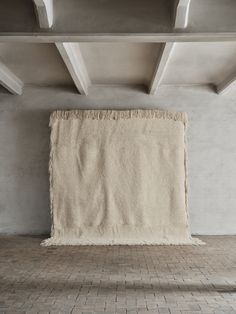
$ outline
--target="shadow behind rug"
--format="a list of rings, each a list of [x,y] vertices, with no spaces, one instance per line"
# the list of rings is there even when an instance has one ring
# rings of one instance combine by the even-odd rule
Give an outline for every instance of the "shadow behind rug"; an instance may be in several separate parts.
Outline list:
[[[100,111],[92,110],[73,110],[71,111],[57,111],[53,112],[50,119],[51,133],[50,174],[50,191],[52,220],[51,237],[41,244],[46,245],[108,245],[167,244],[201,244],[200,240],[191,237],[188,226],[187,203],[187,189],[185,140],[186,114],[178,112],[174,113],[156,110],[134,110],[122,111],[104,110]]]

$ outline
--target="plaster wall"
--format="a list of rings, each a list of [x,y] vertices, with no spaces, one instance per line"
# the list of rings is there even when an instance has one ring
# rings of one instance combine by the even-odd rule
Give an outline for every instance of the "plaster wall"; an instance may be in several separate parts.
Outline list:
[[[26,86],[23,96],[13,96],[0,89],[0,233],[35,234],[47,233],[50,226],[48,172],[49,140],[50,131],[48,125],[50,112],[56,109],[103,109],[112,108],[116,109],[151,108],[186,111],[189,117],[188,140],[189,164],[189,213],[192,234],[236,234],[236,116],[235,93],[222,96],[217,96],[209,87],[174,87],[162,86],[156,96],[147,95],[141,87],[108,87],[96,86],[92,87],[87,97],[79,95],[73,87],[62,87],[58,88],[46,87],[34,87]]]

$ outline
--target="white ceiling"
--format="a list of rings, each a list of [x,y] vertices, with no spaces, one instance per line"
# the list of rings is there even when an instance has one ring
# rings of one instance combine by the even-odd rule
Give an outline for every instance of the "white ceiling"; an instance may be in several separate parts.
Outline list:
[[[161,44],[143,43],[80,43],[80,49],[92,84],[136,84],[149,85],[153,74],[158,62],[158,57],[161,50]],[[230,42],[223,42],[219,43],[176,43],[165,72],[162,79],[162,84],[172,84],[176,85],[187,84],[217,84],[236,71],[236,43]],[[5,65],[26,84],[45,85],[64,85],[73,84],[71,77],[57,49],[54,44],[46,44],[0,43],[0,58]]]
[[[171,8],[173,0],[139,0],[54,0],[55,24],[51,31],[67,33],[66,32],[72,33],[79,30],[79,32],[84,33],[88,32],[92,33],[129,32],[155,32],[162,31],[167,32],[171,30],[172,25]],[[38,24],[34,12],[34,5],[32,0],[0,0],[0,32],[10,31],[15,32],[34,32],[38,30]]]
[[[173,10],[176,0],[91,0],[55,0],[54,4],[55,18],[54,25],[50,32],[61,33],[73,33],[77,32],[84,33],[110,33],[114,32],[119,33],[155,33],[162,32],[167,33],[173,30]],[[236,30],[236,0],[191,0],[189,15],[188,31],[199,32],[232,32]],[[39,26],[35,17],[35,10],[33,0],[0,0],[0,32],[35,32],[39,30]]]
[[[217,84],[236,71],[236,42],[223,42],[221,43],[176,43],[164,76],[162,83],[165,84],[210,84],[208,83]]]
[[[66,67],[59,54],[54,44],[50,44],[12,43],[0,43],[0,58],[6,66],[26,84],[47,85],[52,85],[73,84],[71,77],[68,72]]]
[[[202,32],[227,32],[229,29],[232,33],[236,28],[235,18],[236,10],[236,0],[191,0],[190,6],[188,23],[188,27],[187,27],[189,31]]]
[[[95,84],[133,84],[148,85],[152,77],[157,61],[161,46],[160,44],[144,43],[90,43],[81,43],[80,47],[90,79]]]
[[[70,85],[74,84],[80,93],[87,95],[91,84],[108,84],[145,85],[149,94],[155,94],[160,85],[175,85],[214,84],[216,92],[223,93],[236,81],[236,42],[224,42],[226,37],[231,36],[236,32],[236,0],[145,0],[73,0],[59,0],[51,2],[50,11],[43,1],[23,0],[0,0],[0,39],[10,41],[5,43],[0,43],[0,83],[13,93],[22,94],[24,84],[41,85]],[[79,44],[66,42],[75,39],[85,41]],[[150,43],[151,39],[165,41],[165,43]],[[34,40],[52,43],[33,43]],[[177,39],[173,49],[171,41]],[[191,39],[196,43],[183,42]],[[221,43],[211,41],[223,40]],[[139,39],[140,43],[133,43]],[[109,37],[109,43],[105,42]],[[29,43],[23,43],[25,39]],[[209,42],[197,42],[201,40]]]

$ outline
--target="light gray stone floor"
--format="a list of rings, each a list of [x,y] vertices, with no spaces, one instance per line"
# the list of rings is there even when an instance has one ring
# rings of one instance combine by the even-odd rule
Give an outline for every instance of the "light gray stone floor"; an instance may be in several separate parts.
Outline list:
[[[203,246],[125,246],[43,247],[39,245],[42,238],[38,237],[2,237],[0,239],[0,313],[143,313],[182,314],[195,313],[214,314],[236,313],[236,236],[209,236],[201,237],[207,244]]]

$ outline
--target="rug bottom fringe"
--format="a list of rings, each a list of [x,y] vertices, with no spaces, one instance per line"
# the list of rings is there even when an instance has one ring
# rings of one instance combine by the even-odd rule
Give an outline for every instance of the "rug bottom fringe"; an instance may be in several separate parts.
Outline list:
[[[166,240],[156,241],[131,242],[107,241],[103,241],[99,242],[99,241],[94,242],[87,239],[68,239],[56,238],[52,237],[42,241],[41,244],[43,246],[61,246],[65,245],[70,246],[89,246],[87,245],[96,246],[107,246],[122,245],[126,245],[130,246],[135,245],[174,245],[172,246],[179,245],[205,245],[205,242],[197,238],[190,237],[190,238],[185,241],[171,241]]]

